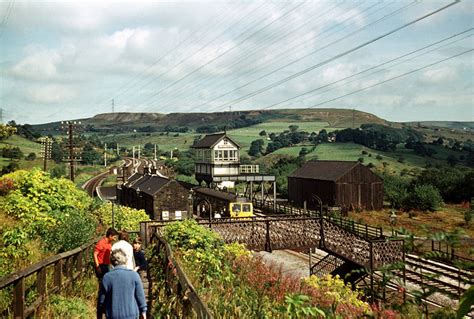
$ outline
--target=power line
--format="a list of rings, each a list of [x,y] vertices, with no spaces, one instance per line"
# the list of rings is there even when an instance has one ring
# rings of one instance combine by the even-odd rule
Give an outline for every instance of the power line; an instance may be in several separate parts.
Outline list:
[[[397,13],[406,8],[415,4],[414,1],[400,9],[394,11],[373,22],[362,27],[348,34],[317,49],[301,57],[273,70],[258,77],[242,85],[227,92],[214,98],[210,101],[205,102],[195,107],[197,108],[203,106],[225,96],[238,91],[242,89],[273,74],[299,62],[307,58],[312,56],[316,53],[321,51],[350,37],[366,28],[371,25],[375,24]],[[219,109],[222,105],[212,108],[212,110]],[[363,11],[365,11],[375,6],[373,5]],[[347,21],[351,16],[343,21],[343,22]]]
[[[381,67],[383,66],[419,52],[431,47],[449,40],[471,31],[474,30],[474,28],[470,28],[468,29],[437,41],[423,47],[404,54],[397,57],[376,65],[358,72],[351,75],[321,86],[302,93],[289,98],[270,105],[261,109],[268,109],[287,102],[309,94],[314,93],[324,88],[328,87],[337,83],[345,81],[356,76]],[[464,39],[468,37],[472,37],[474,35],[469,35],[456,40],[451,42],[446,45],[449,45]],[[439,48],[420,54],[423,55],[439,49]],[[408,60],[411,60],[421,55],[417,55]],[[392,66],[392,67],[401,64],[399,63]],[[400,62],[403,63],[407,61],[407,60]],[[346,83],[351,83],[352,81]],[[360,79],[361,77],[357,78]],[[328,91],[328,90],[323,93]]]
[[[3,35],[3,33],[5,29],[11,14],[15,0],[11,0],[8,6],[4,17],[0,25],[0,39]]]
[[[322,105],[338,100],[351,95],[364,91],[383,84],[403,77],[428,68],[439,64],[444,62],[474,51],[474,49],[470,49],[451,56],[447,58],[442,59],[419,68],[410,71],[399,75],[365,87],[361,88],[340,96],[319,103],[311,106],[308,108],[315,108]]]
[[[193,57],[207,47],[212,43],[223,35],[229,30],[230,30],[236,26],[242,21],[249,16],[250,16],[264,6],[266,4],[265,2],[263,3],[244,15],[236,22],[235,22],[228,27],[226,29],[211,40],[207,42],[203,45],[197,50],[190,55],[189,55],[182,59],[177,63],[170,68],[169,68],[164,72],[159,75],[161,76],[165,76],[171,72],[172,70],[181,65],[188,60]],[[144,85],[141,87],[147,87],[158,79],[159,78],[155,77],[150,80]],[[248,30],[245,30],[242,34],[246,32]],[[252,27],[248,28],[251,29]]]
[[[291,9],[287,11],[280,16],[256,31],[237,43],[237,44],[226,50],[222,53],[217,56],[186,75],[166,86],[166,87],[151,95],[148,99],[152,98],[158,95],[169,88],[182,81],[203,68],[230,52],[255,35],[274,23],[279,20],[290,14],[303,5],[306,2],[302,2]],[[144,110],[149,109],[148,107]],[[140,106],[144,104],[142,103]]]
[[[191,32],[188,36],[162,55],[150,65],[139,74],[134,77],[131,81],[127,80],[117,91],[122,91],[115,96],[119,97],[126,92],[130,91],[133,88],[142,80],[145,80],[141,77],[146,74],[145,73],[149,71],[165,58],[175,51],[190,39],[195,39],[195,35],[207,28],[209,29],[215,25],[221,24],[219,22],[218,24],[216,19],[216,23],[209,26],[205,23],[203,24],[193,32]],[[222,13],[217,16],[222,17]],[[223,18],[225,22],[225,15]],[[96,104],[98,103],[93,103]]]
[[[289,31],[285,34],[278,34],[275,36],[268,38],[272,40],[274,39],[276,40],[269,44],[263,49],[266,49],[272,44],[276,43],[282,39],[286,39],[287,36],[296,32],[300,29],[316,20],[331,11],[338,7],[337,4],[325,11],[321,12],[318,16],[312,17],[312,19],[307,21],[294,30]],[[235,62],[229,65],[222,66],[227,69],[231,69],[241,64],[245,67],[242,62],[246,60],[255,58],[255,54],[260,48],[262,42],[268,39],[264,39],[255,46],[253,51],[246,51],[244,56]],[[197,91],[197,87],[202,86],[209,85],[208,83],[204,84],[200,81],[196,85],[196,80],[193,84],[189,84],[181,88],[181,92],[185,91],[185,95],[190,97],[187,99],[192,99],[188,92]],[[223,82],[219,79],[216,80],[214,76],[210,75],[205,78],[209,79],[219,83],[219,87],[224,87],[231,82],[236,80],[232,77],[229,81],[222,83]],[[293,51],[293,53],[295,49],[303,44],[313,41],[317,38],[319,38],[319,34],[318,37],[314,38],[312,37],[296,46],[293,46],[289,49],[284,52]],[[271,64],[268,62],[258,66],[261,68]],[[253,69],[242,76],[255,72]],[[165,108],[173,103],[168,101],[168,104],[164,106]],[[221,96],[212,98],[212,101],[218,98],[223,97]],[[196,107],[203,106],[210,101],[202,104]],[[329,30],[325,30],[323,33],[327,32]],[[339,25],[334,26],[339,28]],[[283,57],[283,54],[278,55]],[[315,25],[321,25],[319,23]],[[343,21],[341,24],[345,22]],[[332,27],[328,29],[332,29]],[[177,96],[179,97],[183,95]]]
[[[272,88],[280,85],[293,79],[298,77],[335,60],[342,57],[354,52],[375,42],[399,31],[418,22],[442,11],[460,2],[457,0],[449,4],[431,12],[420,17],[392,30],[374,38],[359,45],[322,62],[321,62],[289,76],[273,83],[253,92],[243,96],[233,101],[222,104],[216,108],[222,108],[230,106],[228,105],[233,105],[264,92]]]

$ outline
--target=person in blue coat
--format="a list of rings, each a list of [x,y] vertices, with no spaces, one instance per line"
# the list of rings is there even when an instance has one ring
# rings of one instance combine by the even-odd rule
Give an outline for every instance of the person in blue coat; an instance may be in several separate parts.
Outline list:
[[[126,254],[122,249],[118,249],[111,252],[110,261],[114,268],[109,272],[105,274],[101,283],[98,303],[99,309],[105,309],[106,319],[127,319],[146,318],[147,306],[142,283],[137,272],[126,268],[127,258]]]

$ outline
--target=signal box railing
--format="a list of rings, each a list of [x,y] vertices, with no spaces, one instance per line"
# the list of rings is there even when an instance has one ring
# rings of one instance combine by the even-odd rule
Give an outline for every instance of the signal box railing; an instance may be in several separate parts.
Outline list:
[[[157,289],[164,289],[164,293],[169,297],[174,297],[176,301],[172,310],[173,314],[176,318],[188,318],[192,317],[213,319],[213,317],[206,305],[200,298],[188,277],[174,257],[170,245],[161,237],[156,233],[150,237],[151,244],[154,244],[152,258],[150,264],[156,263],[158,273],[153,276],[159,275],[165,283],[165,287],[160,287]]]
[[[0,290],[11,289],[11,307],[0,314],[2,317],[26,318],[37,312],[45,301],[48,295],[59,292],[64,288],[71,285],[73,281],[86,272],[89,263],[91,259],[91,252],[97,240],[94,240],[79,247],[73,250],[50,257],[38,263],[4,277],[0,279]],[[27,300],[27,295],[36,295],[36,299],[31,301]]]

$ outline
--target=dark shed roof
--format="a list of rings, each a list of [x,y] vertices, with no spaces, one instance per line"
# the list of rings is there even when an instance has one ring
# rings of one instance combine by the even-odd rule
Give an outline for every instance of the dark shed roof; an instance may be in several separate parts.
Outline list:
[[[153,196],[164,186],[170,181],[169,179],[158,176],[151,176],[149,179],[139,185],[139,187],[142,192],[147,194]]]
[[[132,185],[138,180],[144,176],[141,174],[135,173],[131,175],[124,184],[124,186],[130,187],[128,186]]]
[[[131,177],[124,186],[137,191],[138,190],[141,192],[154,196],[160,189],[170,181],[168,178],[161,177],[156,175],[145,175],[137,173],[131,176]]]
[[[205,187],[195,187],[197,188],[193,188],[194,192],[197,194],[205,195],[221,199],[229,202],[236,201],[237,196],[235,194],[227,193],[219,191]]]
[[[336,181],[347,173],[355,167],[361,163],[354,161],[310,161],[305,164],[287,177],[292,177],[301,178],[322,180],[331,181]]]
[[[195,144],[190,147],[195,148],[211,148],[216,144],[223,138],[225,137],[231,141],[233,143],[240,149],[240,145],[237,143],[224,132],[225,133],[221,133],[211,134],[205,136]]]

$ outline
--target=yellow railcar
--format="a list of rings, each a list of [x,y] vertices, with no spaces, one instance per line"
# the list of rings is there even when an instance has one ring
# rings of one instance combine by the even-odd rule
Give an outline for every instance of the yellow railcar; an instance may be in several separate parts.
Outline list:
[[[234,218],[247,217],[252,217],[254,216],[253,211],[253,206],[251,202],[230,202],[228,208],[229,214],[230,212],[230,217]]]

